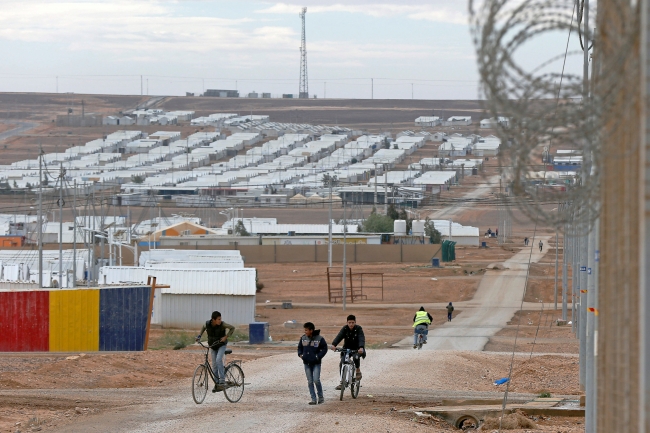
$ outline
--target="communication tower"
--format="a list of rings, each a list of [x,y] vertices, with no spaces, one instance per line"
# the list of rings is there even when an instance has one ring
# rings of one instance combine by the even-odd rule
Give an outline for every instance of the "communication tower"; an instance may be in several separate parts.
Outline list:
[[[307,57],[306,45],[305,22],[305,16],[307,11],[307,7],[303,7],[301,12],[299,15],[302,21],[302,31],[300,53],[301,51],[300,71],[299,94],[299,98],[309,98],[308,89]]]

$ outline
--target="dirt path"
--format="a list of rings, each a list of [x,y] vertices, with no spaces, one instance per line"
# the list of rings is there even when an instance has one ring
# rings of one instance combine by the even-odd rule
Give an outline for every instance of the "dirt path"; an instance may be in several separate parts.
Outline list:
[[[490,338],[507,325],[509,321],[521,307],[521,302],[525,289],[527,269],[530,263],[534,263],[540,260],[549,248],[545,245],[541,253],[535,246],[530,249],[524,249],[511,258],[502,263],[504,270],[490,270],[483,276],[473,300],[462,302],[462,312],[453,318],[452,322],[448,322],[442,326],[436,327],[429,331],[428,344],[422,347],[427,350],[463,350],[482,351]],[[399,342],[399,346],[408,346],[413,344],[413,337],[411,336]],[[547,237],[537,237],[533,245],[540,240],[546,241]]]
[[[412,431],[416,426],[411,418],[396,415],[396,411],[412,406],[423,407],[435,404],[443,398],[498,398],[502,396],[501,390],[493,388],[492,381],[505,373],[508,355],[483,353],[420,352],[397,350],[372,351],[362,365],[364,376],[358,400],[352,400],[348,391],[341,402],[334,388],[338,381],[338,355],[330,353],[324,358],[321,376],[326,400],[323,406],[307,406],[309,399],[302,363],[293,352],[247,362],[243,366],[249,386],[240,402],[236,404],[227,403],[222,394],[209,394],[203,405],[197,405],[191,400],[189,380],[178,382],[175,386],[156,390],[94,390],[91,395],[79,393],[80,398],[98,402],[122,400],[121,405],[79,419],[73,423],[47,431],[77,433],[104,430],[110,424],[110,432],[176,433],[214,430],[215,426],[224,431],[259,432],[337,431],[363,428],[370,431]],[[530,399],[537,388],[548,384],[531,384],[515,389],[511,395],[512,401]],[[553,391],[569,394],[578,386],[576,380],[568,379],[571,383],[565,383]],[[522,367],[540,369],[536,365],[529,365],[526,357],[519,357]],[[62,391],[45,391],[41,397],[53,396]],[[545,357],[535,357],[532,362],[549,362]],[[571,369],[566,377],[576,376]],[[571,363],[574,357],[565,357]]]
[[[6,121],[6,123],[10,123],[16,125],[16,127],[7,131],[0,133],[0,141],[5,140],[14,136],[20,135],[27,131],[28,131],[36,127],[38,124],[34,122],[16,121]]]
[[[472,190],[457,199],[459,204],[457,205],[446,207],[430,214],[428,218],[435,219],[449,219],[461,212],[467,210],[467,202],[481,197],[487,195],[492,192],[494,188],[498,187],[499,183],[500,175],[494,175],[485,180],[486,182],[478,185]]]

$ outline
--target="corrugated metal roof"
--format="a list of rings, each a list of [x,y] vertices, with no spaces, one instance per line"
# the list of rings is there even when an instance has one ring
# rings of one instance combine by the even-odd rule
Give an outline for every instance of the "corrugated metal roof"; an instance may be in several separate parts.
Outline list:
[[[139,268],[131,267],[101,267],[100,272],[100,284],[122,284],[128,282],[145,283],[149,275],[157,278],[157,284],[171,286],[161,290],[161,294],[204,294],[227,295],[242,295],[251,296],[256,294],[255,277],[255,268],[235,269],[192,269],[186,268],[168,269]]]
[[[145,264],[145,268],[163,269],[176,268],[199,269],[235,269],[244,268],[244,264],[243,260],[207,260],[210,258],[201,257],[191,261],[147,261]]]

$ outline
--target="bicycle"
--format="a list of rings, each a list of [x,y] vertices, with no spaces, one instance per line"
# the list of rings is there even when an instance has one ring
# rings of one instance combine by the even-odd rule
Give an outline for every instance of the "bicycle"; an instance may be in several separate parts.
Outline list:
[[[360,387],[360,380],[356,380],[356,367],[353,360],[359,356],[356,350],[336,348],[334,352],[340,352],[345,354],[341,370],[340,395],[340,399],[342,402],[345,390],[349,385],[351,393],[353,399],[356,399],[358,395]]]
[[[201,342],[197,342],[206,350],[204,363],[197,366],[193,376],[192,395],[196,404],[201,404],[205,399],[210,383],[210,377],[216,386],[218,381],[213,372],[208,358],[210,346],[205,345]],[[225,386],[223,390],[224,395],[229,402],[234,403],[238,402],[241,398],[244,392],[245,383],[244,382],[244,373],[241,367],[241,360],[234,360],[225,365]],[[232,349],[226,349],[225,354],[227,355],[232,353]]]
[[[424,345],[424,335],[428,334],[428,330],[426,329],[418,329],[416,328],[414,332],[418,335],[417,342],[415,345],[418,350],[422,349],[423,343]]]

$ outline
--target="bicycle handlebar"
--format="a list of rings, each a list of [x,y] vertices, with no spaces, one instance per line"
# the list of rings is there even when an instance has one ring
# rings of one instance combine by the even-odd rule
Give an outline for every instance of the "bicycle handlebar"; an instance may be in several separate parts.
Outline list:
[[[358,354],[358,348],[357,350],[345,348],[335,348],[334,352],[341,352],[354,353]]]
[[[204,348],[208,349],[213,348],[211,349],[216,349],[219,345],[223,345],[226,343],[218,342],[217,342],[211,345],[204,345],[202,341],[198,340],[197,343]]]

